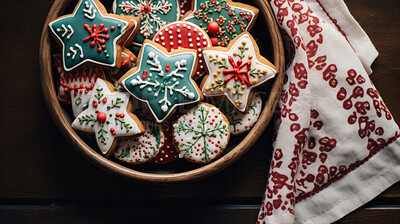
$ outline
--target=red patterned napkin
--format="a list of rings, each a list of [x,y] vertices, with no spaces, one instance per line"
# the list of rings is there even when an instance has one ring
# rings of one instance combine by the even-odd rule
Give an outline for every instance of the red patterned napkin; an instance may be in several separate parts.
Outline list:
[[[273,0],[271,4],[279,24],[286,33],[286,46],[292,46],[292,60],[287,69],[282,98],[280,103],[281,113],[278,122],[277,136],[274,145],[274,153],[265,194],[258,218],[259,223],[330,223],[339,219],[367,202],[400,179],[400,150],[399,129],[392,116],[368,76],[372,72],[370,66],[377,56],[377,52],[367,36],[351,15],[342,0]]]

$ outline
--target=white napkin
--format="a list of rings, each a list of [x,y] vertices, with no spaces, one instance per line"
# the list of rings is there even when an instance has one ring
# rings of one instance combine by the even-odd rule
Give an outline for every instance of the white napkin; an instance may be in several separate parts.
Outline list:
[[[400,179],[400,149],[399,128],[368,76],[373,71],[369,68],[378,54],[368,37],[351,15],[342,0],[272,0],[271,4],[278,22],[286,33],[286,46],[291,47],[292,59],[287,69],[280,106],[281,112],[277,122],[277,135],[274,144],[274,152],[266,190],[258,219],[258,223],[330,223],[336,221],[375,197]]]

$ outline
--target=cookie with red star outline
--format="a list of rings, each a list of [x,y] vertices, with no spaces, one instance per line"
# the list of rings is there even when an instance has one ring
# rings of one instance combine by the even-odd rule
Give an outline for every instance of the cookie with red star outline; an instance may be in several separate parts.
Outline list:
[[[144,133],[145,130],[143,125],[136,116],[131,112],[132,106],[129,94],[125,92],[119,92],[114,90],[114,86],[110,83],[99,78],[96,82],[92,95],[90,98],[88,108],[81,113],[77,117],[73,122],[72,127],[77,130],[90,134],[94,134],[100,151],[104,156],[109,157],[114,152],[120,138],[133,137]]]
[[[217,47],[205,48],[203,52],[207,69],[209,75],[204,78],[200,87],[204,96],[209,97],[225,97],[236,110],[245,113],[249,108],[254,89],[265,84],[275,76],[278,72],[276,67],[265,58],[260,55],[259,49],[253,37],[248,32],[244,32],[233,40],[231,42],[227,48]]]
[[[119,68],[121,65],[121,50],[124,45],[131,42],[139,30],[140,20],[136,18],[127,16],[119,16],[112,14],[108,14],[103,5],[97,0],[80,0],[72,13],[58,18],[49,23],[50,30],[56,40],[62,47],[62,58],[65,71],[70,71],[84,64],[94,64],[102,66]]]

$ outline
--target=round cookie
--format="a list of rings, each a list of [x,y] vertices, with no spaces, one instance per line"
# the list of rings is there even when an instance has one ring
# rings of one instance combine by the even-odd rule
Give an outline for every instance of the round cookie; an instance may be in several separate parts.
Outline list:
[[[160,128],[148,121],[141,121],[145,127],[145,133],[141,136],[128,139],[121,140],[118,144],[118,146],[114,153],[115,158],[124,162],[134,164],[140,164],[152,160],[155,156],[159,154],[161,148],[164,144],[164,134]]]
[[[61,101],[65,101],[71,105],[74,117],[78,116],[83,110],[87,108],[89,99],[92,93],[93,88],[98,78],[105,78],[105,74],[104,70],[98,67],[94,66],[90,66],[79,68],[74,71],[67,72],[63,69],[61,55],[53,55],[54,59],[54,63],[60,77],[59,79],[60,83],[58,95],[58,99]]]
[[[173,133],[175,146],[179,152],[179,157],[195,163],[208,163],[217,158],[224,150],[228,144],[230,136],[230,127],[228,119],[214,105],[203,103],[201,103],[191,109],[186,113],[180,116],[173,125]]]
[[[204,61],[202,50],[205,47],[212,47],[211,42],[206,32],[202,29],[196,25],[192,23],[183,21],[177,21],[164,26],[154,37],[152,40],[166,48],[168,52],[174,51],[175,49],[179,49],[184,48],[197,50],[198,56],[198,62],[196,72],[193,78],[195,80],[202,78],[205,72]]]
[[[162,123],[162,127],[164,134],[164,144],[157,155],[155,157],[152,161],[153,163],[160,164],[164,164],[169,163],[175,161],[178,157],[179,155],[174,146],[173,142],[172,127],[172,123],[171,119],[168,120]]]
[[[262,105],[262,100],[259,92],[258,92],[253,95],[250,105],[249,109],[244,113],[240,113],[234,109],[231,105],[225,103],[221,108],[220,106],[221,109],[227,117],[230,123],[230,131],[232,135],[237,135],[242,134],[248,132],[258,119],[261,113]]]

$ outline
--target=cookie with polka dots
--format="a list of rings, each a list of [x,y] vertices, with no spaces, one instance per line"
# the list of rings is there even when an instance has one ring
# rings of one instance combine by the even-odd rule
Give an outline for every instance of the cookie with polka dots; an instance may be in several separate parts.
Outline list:
[[[274,77],[278,72],[276,67],[266,59],[260,55],[259,49],[253,37],[247,31],[233,39],[227,48],[219,47],[204,48],[203,52],[207,69],[209,75],[204,78],[201,85],[201,89],[205,97],[225,97],[232,106],[238,111],[244,113],[248,110],[251,102],[254,89],[262,86]]]
[[[180,3],[180,11],[181,9],[180,13],[181,11],[180,15],[181,13],[180,17],[182,18],[187,12],[191,10],[192,6],[192,0],[181,0]]]
[[[216,107],[210,104],[205,103],[201,103],[192,108],[186,113],[180,116],[173,125],[173,129],[174,143],[179,153],[179,157],[195,163],[208,163],[216,159],[224,150],[228,144],[230,136],[230,125],[228,120],[224,114]]]
[[[155,125],[152,121],[142,119],[142,122],[145,127],[145,133],[142,135],[128,139],[124,139],[118,142],[118,146],[114,153],[115,158],[121,161],[132,164],[139,164],[147,162],[155,158],[159,153],[164,144],[164,134],[159,125]]]
[[[262,100],[261,96],[259,92],[256,92],[252,98],[249,109],[245,113],[241,113],[235,110],[230,104],[224,103],[220,108],[227,117],[230,123],[230,131],[232,135],[237,135],[245,133],[249,131],[254,125],[258,119],[261,113],[262,107]]]
[[[172,119],[169,119],[161,124],[164,135],[164,144],[160,150],[160,151],[155,157],[152,161],[153,163],[160,164],[164,164],[169,163],[175,161],[178,157],[179,155],[175,148],[173,143],[172,126]]]
[[[230,42],[233,39],[237,36],[246,31],[250,31],[255,23],[259,10],[253,6],[228,0],[192,0],[192,9],[183,16],[182,20],[194,23],[207,31],[214,46],[226,47]]]
[[[98,78],[105,79],[105,73],[103,69],[96,66],[89,66],[77,69],[75,71],[71,71],[67,72],[62,65],[61,55],[57,54],[58,55],[53,55],[54,60],[54,64],[58,72],[59,76],[60,85],[58,93],[58,99],[71,105],[74,117],[78,116],[83,110],[87,108],[89,99],[92,93],[93,88]]]
[[[143,125],[135,115],[131,113],[132,105],[129,94],[125,92],[118,92],[114,90],[114,85],[106,81],[99,78],[93,88],[93,92],[89,100],[88,108],[76,117],[72,124],[72,127],[77,130],[90,134],[94,134],[96,141],[101,153],[105,156],[108,157],[113,154],[120,138],[129,137],[133,137],[142,134],[145,130]]]
[[[117,68],[121,67],[121,50],[126,44],[131,42],[139,30],[140,20],[136,18],[128,16],[119,16],[112,14],[108,14],[104,6],[97,0],[80,0],[74,9],[73,13],[60,17],[49,23],[50,33],[52,33],[56,40],[62,47],[62,62],[65,71],[70,71],[80,66],[91,64],[108,67]]]
[[[198,61],[197,65],[196,72],[193,78],[195,80],[199,79],[203,76],[205,72],[204,61],[202,50],[205,47],[212,47],[211,42],[208,36],[205,31],[196,25],[192,23],[183,21],[177,21],[169,24],[163,27],[154,37],[153,41],[161,45],[165,48],[170,52],[179,49],[193,49],[197,51],[198,55]]]

